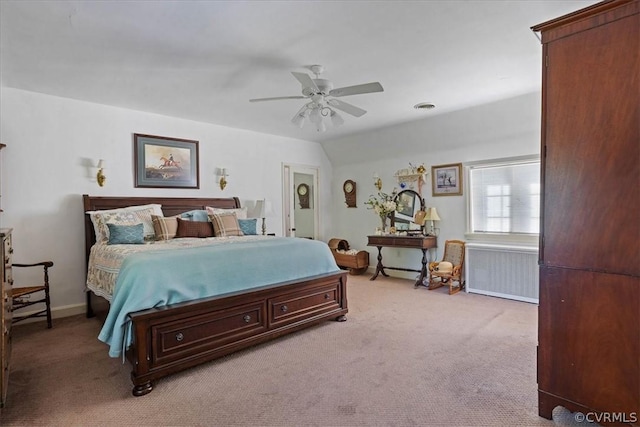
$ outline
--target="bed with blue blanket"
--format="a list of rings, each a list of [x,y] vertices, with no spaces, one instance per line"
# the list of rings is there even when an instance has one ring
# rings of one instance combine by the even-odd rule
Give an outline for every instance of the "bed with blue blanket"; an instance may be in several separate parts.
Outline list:
[[[338,268],[327,244],[316,240],[257,235],[197,238],[182,238],[145,244],[95,244],[96,236],[90,216],[85,214],[85,227],[87,258],[87,317],[94,316],[99,301],[107,308],[102,315],[104,322],[98,339],[108,344],[110,357],[126,357],[132,364],[133,395],[139,396],[150,393],[154,380],[230,353],[330,319],[343,321],[347,312],[346,273]],[[165,217],[207,207],[237,209],[240,205],[238,198],[159,198],[137,197],[95,197],[84,195],[84,211],[99,211],[148,204],[160,204]]]

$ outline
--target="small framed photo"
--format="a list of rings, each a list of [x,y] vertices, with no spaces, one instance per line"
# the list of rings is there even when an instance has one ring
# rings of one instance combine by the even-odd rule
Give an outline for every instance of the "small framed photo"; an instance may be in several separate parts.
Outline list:
[[[432,166],[432,196],[445,196],[462,195],[462,166],[461,162],[456,164],[450,164],[446,165]]]
[[[149,135],[139,134],[134,134],[134,147],[135,187],[172,188],[199,188],[199,176],[198,141]]]

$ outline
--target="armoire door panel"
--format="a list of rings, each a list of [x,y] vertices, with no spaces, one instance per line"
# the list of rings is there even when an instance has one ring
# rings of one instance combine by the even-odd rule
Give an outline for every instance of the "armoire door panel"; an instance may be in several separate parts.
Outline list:
[[[544,164],[543,260],[543,265],[640,275],[640,221],[638,217],[640,206],[640,97],[639,57],[640,45],[640,15],[636,14],[547,43],[545,50],[548,63],[544,70],[546,122],[543,136],[546,152]]]
[[[538,379],[539,390],[579,403],[594,410],[632,412],[640,413],[640,278],[620,275],[556,268],[540,267],[540,277]]]

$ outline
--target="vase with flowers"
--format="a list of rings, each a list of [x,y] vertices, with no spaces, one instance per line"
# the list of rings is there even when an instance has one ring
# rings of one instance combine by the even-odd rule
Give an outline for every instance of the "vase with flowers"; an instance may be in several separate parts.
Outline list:
[[[375,195],[371,195],[365,203],[368,207],[368,209],[372,209],[380,217],[382,229],[380,229],[384,232],[387,226],[387,221],[390,215],[401,208],[399,204],[395,199],[397,192],[395,188],[391,194],[380,192]]]

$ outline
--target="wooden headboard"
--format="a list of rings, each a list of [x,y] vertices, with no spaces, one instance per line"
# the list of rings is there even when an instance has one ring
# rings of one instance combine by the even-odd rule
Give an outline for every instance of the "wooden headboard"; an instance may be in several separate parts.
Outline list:
[[[180,198],[158,197],[101,197],[91,196],[84,194],[83,198],[84,212],[98,210],[112,209],[138,205],[153,204],[161,204],[164,215],[169,216],[175,215],[192,210],[203,210],[207,206],[230,209],[241,207],[238,197],[228,198]],[[85,241],[86,259],[88,263],[91,248],[95,241],[95,232],[89,215],[85,213]]]

